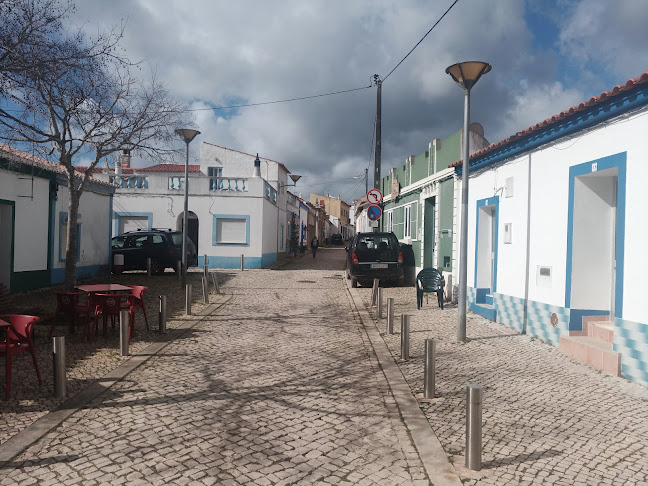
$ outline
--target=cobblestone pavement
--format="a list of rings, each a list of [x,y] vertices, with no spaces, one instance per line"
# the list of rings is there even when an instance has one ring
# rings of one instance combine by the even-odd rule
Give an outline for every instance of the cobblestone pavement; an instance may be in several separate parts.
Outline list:
[[[53,375],[52,344],[49,333],[56,304],[55,290],[62,290],[62,286],[13,295],[8,313],[34,314],[42,318],[34,330],[33,340],[43,381],[43,386],[37,386],[37,379],[31,358],[27,353],[14,357],[11,398],[4,401],[4,387],[0,393],[0,447],[5,442],[66,401],[53,395]],[[137,334],[131,342],[131,353],[139,353],[155,342],[162,342],[174,339],[177,334],[175,328],[183,322],[185,295],[179,288],[179,281],[172,271],[162,276],[147,277],[144,272],[130,272],[117,276],[106,276],[90,280],[83,283],[118,283],[149,286],[145,298],[150,331],[145,330],[143,315],[138,311],[136,317]],[[68,396],[75,395],[128,359],[119,355],[119,329],[109,330],[106,336],[99,334],[94,342],[83,341],[80,329],[74,334],[69,334],[64,317],[59,316],[54,335],[64,335],[66,340],[67,385]],[[169,318],[168,333],[164,335],[157,333],[158,323],[159,295],[167,295],[167,306]],[[188,283],[192,284],[194,289],[199,289],[202,273],[197,270],[188,273]],[[206,306],[199,300],[198,291],[193,292],[193,311],[198,312]],[[219,279],[224,282],[230,278],[229,272],[220,272]],[[0,376],[4,377],[4,358],[0,362]]]
[[[19,484],[65,485],[122,484],[381,484],[430,484],[364,333],[351,308],[343,280],[343,250],[321,250],[315,259],[305,256],[281,270],[250,270],[237,274],[222,288],[233,296],[228,304],[177,339],[9,463],[0,471],[0,485]]]
[[[561,353],[557,348],[469,312],[467,322],[468,343],[456,343],[457,311],[452,305],[441,311],[432,297],[422,310],[416,310],[415,288],[383,288],[384,303],[390,297],[395,299],[395,331],[400,332],[400,314],[410,314],[410,361],[400,363],[400,333],[383,336],[414,394],[423,396],[424,338],[437,339],[436,383],[437,397],[432,403],[421,403],[421,407],[465,484],[497,485],[648,485],[648,389],[623,379],[606,375]],[[484,385],[482,471],[476,472],[465,469],[465,386],[470,383]],[[371,289],[358,288],[365,305],[369,305]],[[380,331],[385,333],[385,319],[375,321]]]

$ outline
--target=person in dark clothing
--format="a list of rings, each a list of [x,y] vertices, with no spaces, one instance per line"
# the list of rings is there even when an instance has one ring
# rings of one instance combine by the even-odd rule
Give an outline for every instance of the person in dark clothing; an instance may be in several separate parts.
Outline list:
[[[313,258],[315,258],[318,246],[319,246],[319,243],[317,237],[313,237],[313,238],[311,241],[311,248],[312,250]]]

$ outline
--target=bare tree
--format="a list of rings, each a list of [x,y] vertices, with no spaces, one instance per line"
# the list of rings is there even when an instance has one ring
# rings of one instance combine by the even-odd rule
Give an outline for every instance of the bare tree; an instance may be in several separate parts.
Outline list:
[[[13,22],[7,25],[0,17],[0,30],[12,29],[15,35],[0,34],[0,42],[10,39],[10,43],[0,46],[1,86],[0,95],[5,103],[0,103],[0,138],[8,142],[38,144],[47,156],[55,157],[66,170],[69,196],[65,285],[69,290],[76,285],[77,225],[80,200],[88,180],[101,160],[125,149],[155,157],[175,152],[171,144],[177,140],[173,129],[181,125],[190,125],[185,107],[170,97],[165,87],[152,76],[150,81],[142,83],[132,73],[133,66],[125,57],[116,55],[121,33],[110,32],[90,41],[80,31],[70,37],[62,27],[62,20],[71,10],[70,4],[60,5],[56,0],[14,0],[14,8],[23,8],[23,14],[11,16]],[[82,172],[74,166],[81,159],[90,161]],[[0,14],[6,6],[7,0],[0,0]],[[47,17],[48,12],[55,12],[54,18]],[[52,55],[58,62],[51,63]],[[32,23],[26,27],[21,22]]]

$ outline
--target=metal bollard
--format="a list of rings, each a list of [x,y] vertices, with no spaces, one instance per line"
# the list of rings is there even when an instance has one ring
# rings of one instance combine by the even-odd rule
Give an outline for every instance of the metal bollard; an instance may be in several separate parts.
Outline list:
[[[185,312],[188,316],[192,315],[191,311],[192,291],[192,285],[187,283],[186,288],[186,301]]]
[[[129,326],[129,310],[120,310],[120,356],[129,356],[129,335],[130,331]]]
[[[149,278],[152,274],[152,262],[151,258],[147,258],[147,276],[149,276]]]
[[[390,335],[394,333],[393,329],[394,315],[394,298],[388,298],[387,301],[387,334],[391,334]]]
[[[481,470],[482,429],[482,409],[483,387],[479,385],[470,384],[466,386],[466,444],[465,465],[468,469],[477,471]]]
[[[401,360],[409,360],[409,332],[410,316],[406,314],[402,314],[401,317]]]
[[[208,264],[208,256],[206,255],[204,255],[204,261],[203,259],[204,265],[203,264],[204,277],[207,278],[208,278],[209,269]]]
[[[425,340],[425,355],[424,362],[425,366],[424,371],[424,398],[429,399],[435,397],[435,371],[436,349],[436,344],[434,339],[429,338]]]
[[[379,287],[379,279],[374,279],[373,284],[371,296],[371,306],[375,306],[376,305],[377,297],[377,290]]]
[[[208,289],[207,277],[203,277],[201,280],[203,296],[203,300],[204,304],[208,304],[209,302]]]
[[[382,287],[378,287],[377,292],[377,318],[382,320],[383,316],[382,310],[383,304],[383,289]]]
[[[242,253],[241,255],[240,268],[242,272],[244,269],[244,256]]]
[[[216,272],[211,272],[212,280],[214,288],[214,291],[218,294],[220,294],[220,290],[219,286],[218,279]]]
[[[58,398],[66,397],[66,386],[67,382],[66,375],[65,337],[61,336],[53,338],[53,351],[54,385],[54,395]]]
[[[167,310],[167,299],[166,295],[159,295],[159,333],[166,333]]]
[[[176,262],[176,272],[178,276],[180,282],[182,283],[182,260],[181,262],[180,260]]]

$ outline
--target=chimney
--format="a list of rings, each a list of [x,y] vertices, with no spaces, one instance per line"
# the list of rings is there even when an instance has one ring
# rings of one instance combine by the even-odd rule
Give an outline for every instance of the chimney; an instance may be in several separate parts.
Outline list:
[[[122,167],[125,168],[130,168],[131,157],[129,149],[123,149],[122,160]]]
[[[257,152],[256,160],[255,158],[254,164],[254,168],[252,177],[257,178],[257,177],[261,177],[260,171],[260,167],[261,163]]]

